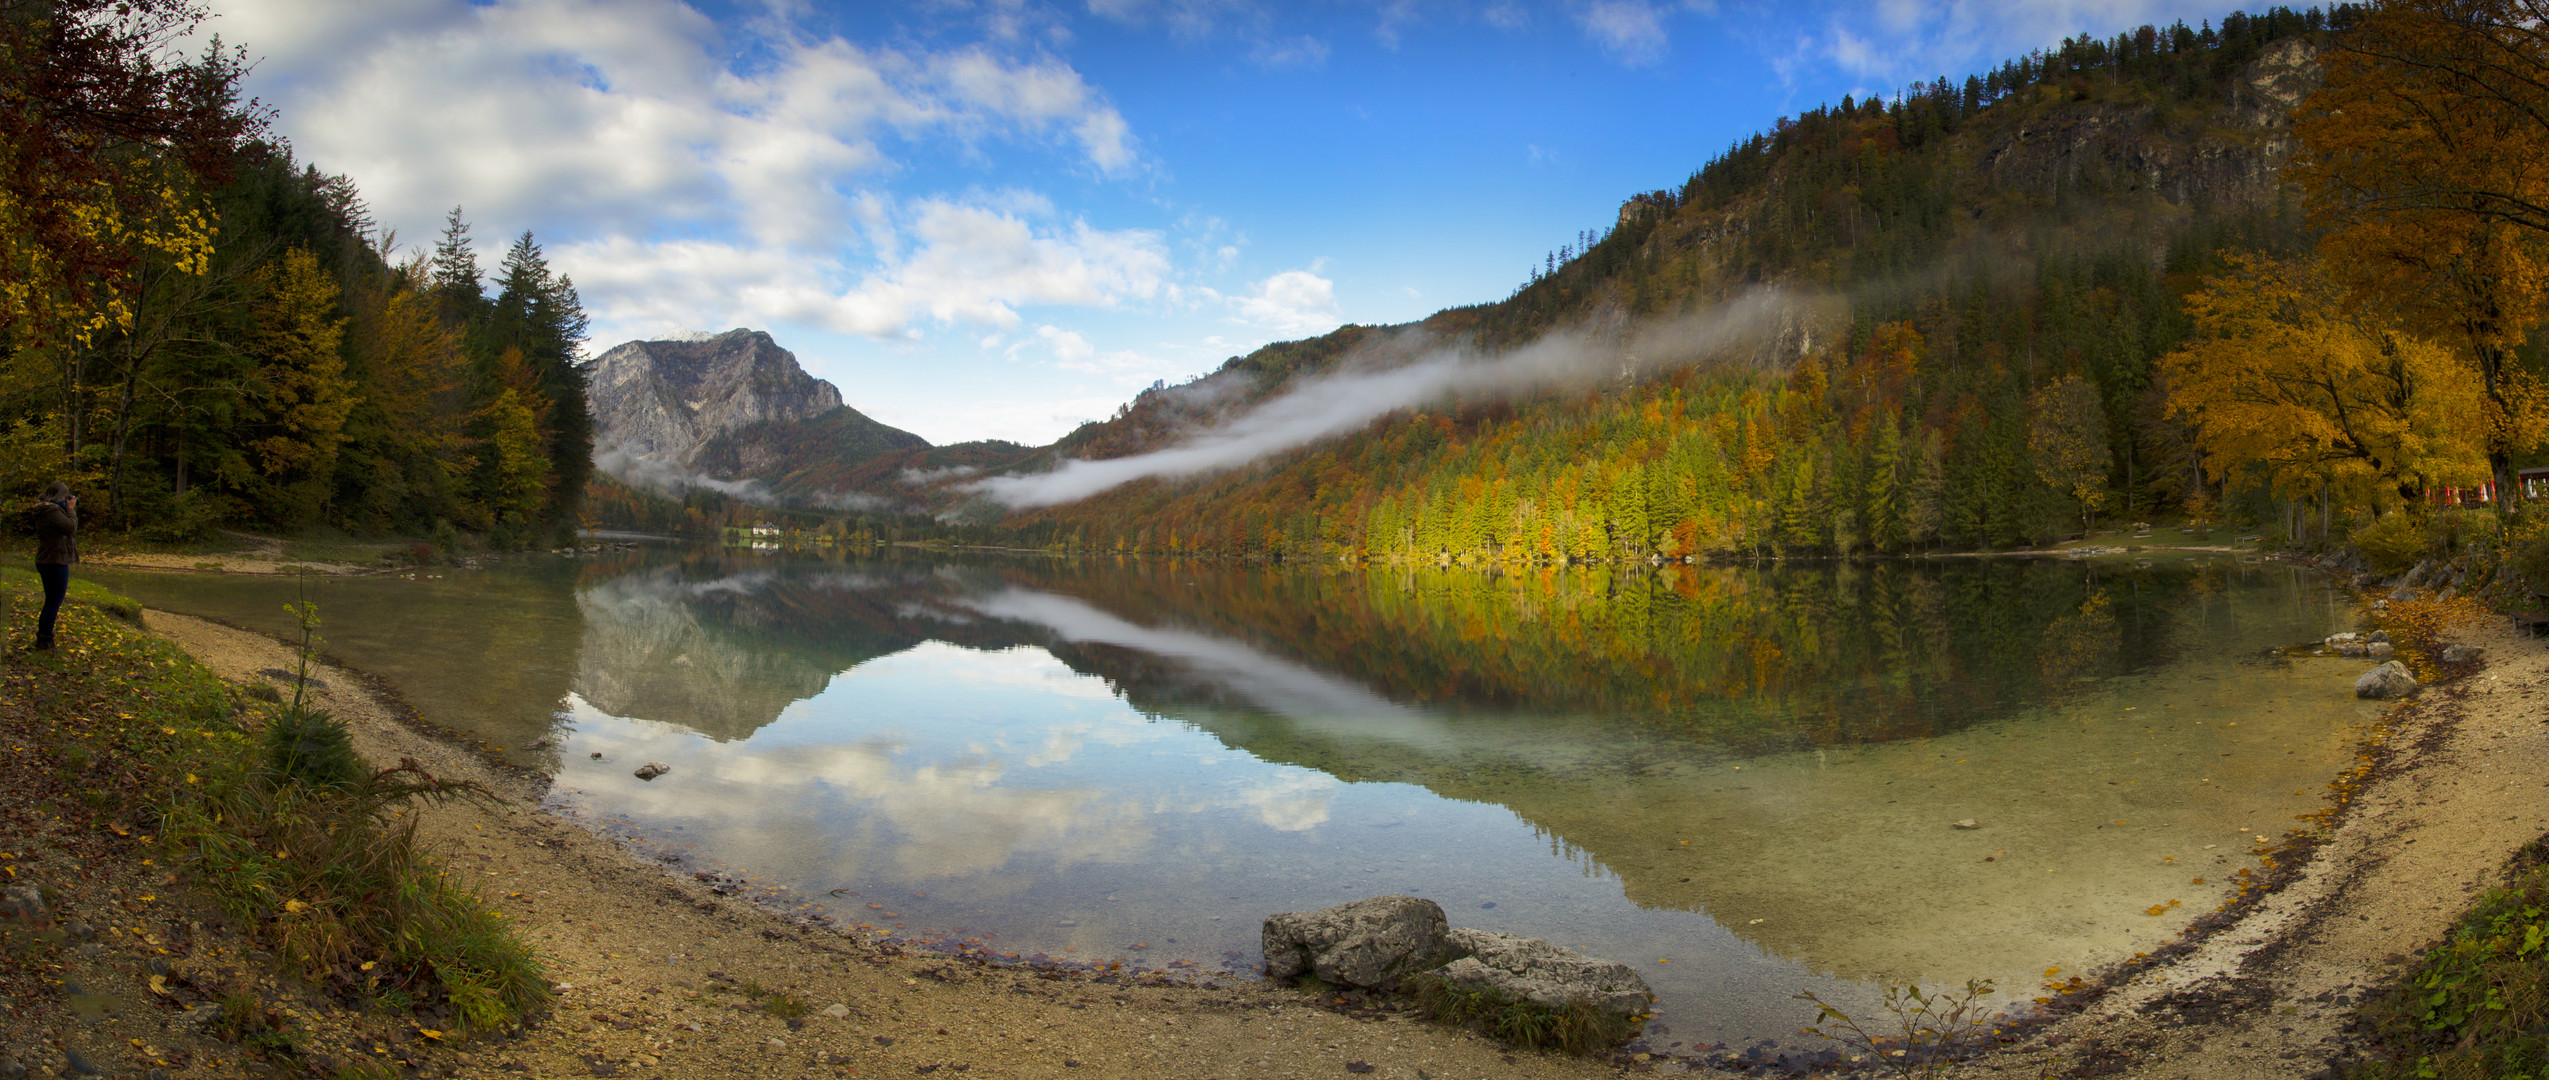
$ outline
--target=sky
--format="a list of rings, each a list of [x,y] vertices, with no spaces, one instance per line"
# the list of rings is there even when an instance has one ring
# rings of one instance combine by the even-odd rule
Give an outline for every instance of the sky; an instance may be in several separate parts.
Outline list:
[[[207,30],[252,58],[248,86],[302,161],[352,178],[405,255],[429,249],[458,205],[489,271],[525,230],[577,285],[593,322],[592,354],[627,340],[763,328],[861,412],[939,444],[989,437],[1040,445],[1113,410],[1156,380],[1178,383],[1271,341],[1318,335],[1345,323],[1390,324],[1510,295],[1549,254],[1612,222],[1629,195],[1678,186],[1713,155],[1785,114],[1983,68],[2071,35],[2220,17],[2232,7],[2175,0],[1555,0],[928,0],[827,3],[810,0],[210,0]]]

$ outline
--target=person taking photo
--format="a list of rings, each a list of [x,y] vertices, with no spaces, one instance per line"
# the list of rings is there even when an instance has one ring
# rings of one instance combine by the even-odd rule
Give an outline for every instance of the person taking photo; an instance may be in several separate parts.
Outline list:
[[[35,568],[43,587],[44,601],[32,648],[41,651],[55,648],[55,628],[58,615],[67,593],[71,565],[77,562],[77,500],[64,482],[55,481],[46,490],[33,512],[37,537]]]

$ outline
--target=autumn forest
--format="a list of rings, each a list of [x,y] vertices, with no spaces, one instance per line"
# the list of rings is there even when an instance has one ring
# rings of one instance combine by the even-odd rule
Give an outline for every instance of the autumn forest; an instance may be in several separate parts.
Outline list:
[[[97,526],[148,541],[184,542],[226,525],[430,537],[512,548],[557,542],[580,525],[691,530],[772,518],[835,537],[1295,559],[1569,562],[1903,553],[2035,544],[2152,516],[2214,522],[2307,546],[2351,542],[2464,502],[2515,517],[2517,480],[2547,430],[2537,342],[2549,254],[2549,4],[2418,0],[2246,14],[2065,41],[1986,71],[1786,116],[1548,255],[1510,296],[1401,327],[1356,327],[1260,349],[1187,386],[1158,386],[1051,447],[962,464],[1023,471],[1157,450],[1305,382],[1385,361],[1392,338],[1413,333],[1493,352],[1563,329],[1615,333],[1775,287],[1792,305],[1767,344],[1559,392],[1445,400],[1379,418],[1359,431],[1197,479],[1137,481],[1073,503],[1014,511],[952,486],[897,488],[900,459],[833,468],[859,490],[817,504],[755,505],[716,491],[650,492],[593,475],[582,304],[527,232],[494,268],[479,266],[460,207],[427,250],[375,225],[353,179],[298,160],[239,91],[244,52],[176,50],[204,14],[181,0],[0,3],[0,337],[0,489],[69,478]]]

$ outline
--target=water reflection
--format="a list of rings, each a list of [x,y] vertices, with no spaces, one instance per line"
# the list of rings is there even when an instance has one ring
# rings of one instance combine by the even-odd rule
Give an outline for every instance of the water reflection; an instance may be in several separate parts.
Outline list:
[[[459,592],[419,583],[359,583],[324,601],[349,661],[373,667],[365,642],[398,640],[401,683],[463,682],[489,655],[441,605],[509,597],[526,610],[569,609],[581,639],[564,652],[517,635],[525,668],[571,671],[557,797],[682,852],[817,896],[856,892],[834,914],[890,930],[991,934],[1006,949],[1218,965],[1254,961],[1258,917],[1393,890],[1437,898],[1460,924],[1532,934],[1636,964],[1658,990],[1673,1038],[1736,1042],[1793,1033],[1797,988],[1852,1001],[1855,979],[1997,977],[2023,998],[2032,973],[2124,957],[2219,899],[2250,829],[2278,831],[2339,765],[2356,712],[2346,665],[2269,658],[2268,646],[2321,635],[2346,616],[2339,596],[2291,569],[2215,563],[2137,569],[2004,561],[1659,571],[1363,572],[1112,561],[859,559],[691,549],[555,571],[526,567]],[[676,766],[651,784],[629,774],[647,759]],[[446,723],[535,723],[438,714]],[[425,631],[370,630],[382,617]]]

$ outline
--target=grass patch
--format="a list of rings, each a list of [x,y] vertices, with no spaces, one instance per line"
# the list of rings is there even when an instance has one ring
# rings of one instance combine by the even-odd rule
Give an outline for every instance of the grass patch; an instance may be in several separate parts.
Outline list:
[[[2401,983],[2365,1003],[2364,1013],[2386,1058],[2362,1063],[2347,1073],[2349,1080],[2402,1080],[2415,1077],[2442,1080],[2541,1080],[2549,1077],[2549,836],[2529,844],[2516,858],[2512,881],[2483,895],[2456,922],[2443,944],[2428,951],[2421,965]]]
[[[1418,975],[1403,983],[1421,1015],[1428,1020],[1485,1034],[1519,1048],[1589,1055],[1603,1052],[1635,1036],[1641,1024],[1601,1009],[1585,998],[1577,998],[1558,1009],[1491,988],[1469,987],[1433,975]]]
[[[411,762],[375,771],[355,757],[343,725],[318,710],[262,701],[224,683],[168,642],[85,608],[65,610],[62,648],[50,653],[9,652],[4,663],[9,693],[0,700],[0,732],[11,745],[48,747],[51,753],[0,759],[0,783],[13,797],[0,813],[59,816],[104,847],[81,857],[133,860],[159,855],[304,977],[342,997],[411,1009],[448,1011],[452,1027],[491,1029],[513,1025],[545,1004],[549,991],[537,958],[505,920],[434,865],[415,835],[418,805],[478,795],[474,787],[430,777]],[[0,575],[0,599],[13,627],[30,625],[40,598],[30,576]],[[270,1042],[279,1035],[249,1000],[235,1009],[240,1042]]]
[[[66,607],[70,604],[84,605],[136,626],[141,624],[141,607],[137,601],[116,593],[95,582],[78,577],[75,570],[66,595]],[[41,598],[41,581],[33,570],[10,566],[0,566],[0,584],[24,588]]]

